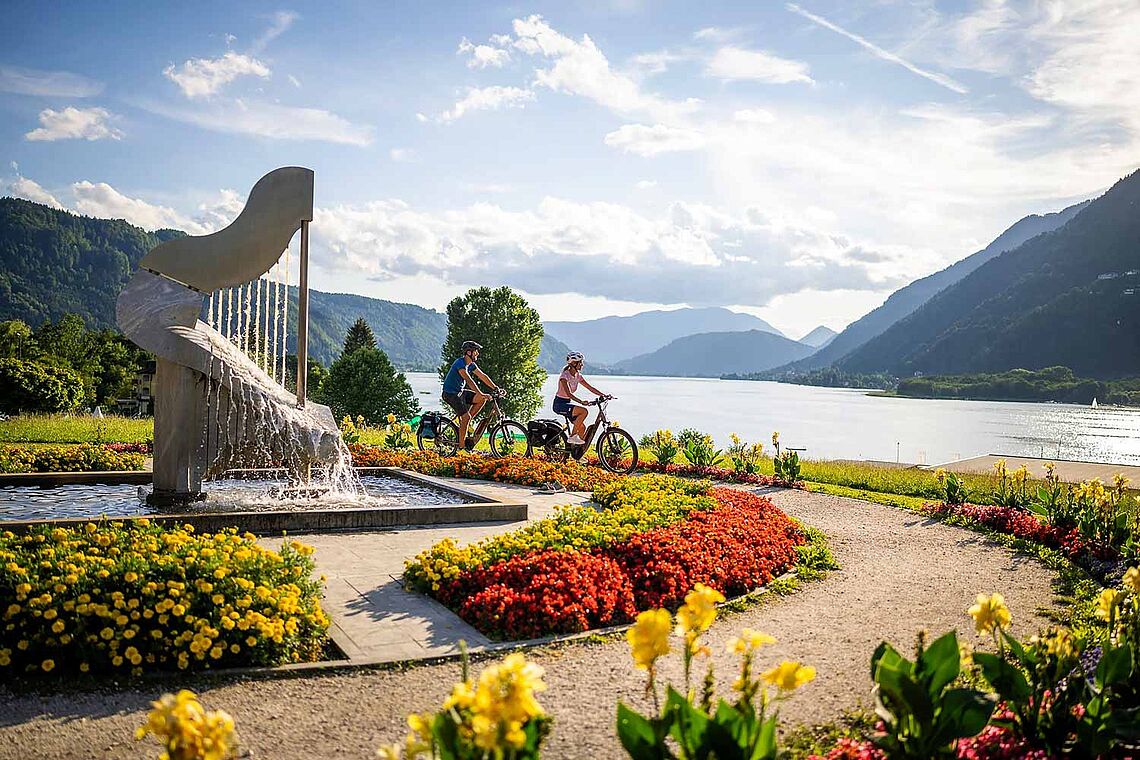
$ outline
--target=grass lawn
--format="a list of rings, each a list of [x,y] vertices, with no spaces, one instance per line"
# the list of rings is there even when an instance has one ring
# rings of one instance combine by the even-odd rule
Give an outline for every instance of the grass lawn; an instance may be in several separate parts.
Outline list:
[[[23,415],[0,421],[0,443],[142,443],[153,439],[153,419],[110,416],[99,418],[84,415]]]

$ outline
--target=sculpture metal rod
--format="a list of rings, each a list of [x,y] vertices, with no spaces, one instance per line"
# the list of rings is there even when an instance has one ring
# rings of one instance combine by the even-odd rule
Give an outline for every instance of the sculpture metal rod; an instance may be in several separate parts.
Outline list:
[[[308,280],[309,226],[309,220],[302,220],[300,230],[299,295],[298,302],[297,367],[297,396],[298,406],[304,408],[307,395],[307,345],[309,298]]]

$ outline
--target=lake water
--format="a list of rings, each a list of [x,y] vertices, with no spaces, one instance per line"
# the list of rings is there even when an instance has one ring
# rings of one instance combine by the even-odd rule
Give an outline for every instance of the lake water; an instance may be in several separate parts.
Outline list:
[[[934,464],[990,453],[1140,465],[1140,409],[1047,404],[909,399],[871,396],[862,390],[823,388],[766,382],[587,375],[596,388],[619,397],[608,407],[609,415],[637,437],[663,427],[677,431],[690,426],[711,434],[722,447],[734,432],[747,440],[760,440],[769,449],[772,430],[780,430],[782,446],[807,449],[802,455],[812,458],[850,458]],[[441,409],[439,379],[432,373],[408,373],[408,379],[424,409]],[[537,416],[554,417],[549,407],[558,381],[551,375],[543,386],[544,406]]]

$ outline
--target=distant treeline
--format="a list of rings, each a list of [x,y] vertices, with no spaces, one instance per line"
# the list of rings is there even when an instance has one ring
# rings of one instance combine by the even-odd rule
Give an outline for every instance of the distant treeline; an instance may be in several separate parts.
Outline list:
[[[895,387],[897,379],[887,373],[849,373],[830,367],[806,371],[768,371],[744,374],[730,374],[722,376],[723,379],[775,381],[784,383],[825,387],[850,388],[863,388],[889,390]]]
[[[1012,369],[1005,372],[992,374],[936,375],[906,378],[898,382],[897,395],[922,398],[945,398],[1022,401],[1049,401],[1084,404],[1091,403],[1094,398],[1100,403],[1127,405],[1140,405],[1140,378],[1109,380],[1098,380],[1076,377],[1071,369],[1060,365],[1039,370]]]

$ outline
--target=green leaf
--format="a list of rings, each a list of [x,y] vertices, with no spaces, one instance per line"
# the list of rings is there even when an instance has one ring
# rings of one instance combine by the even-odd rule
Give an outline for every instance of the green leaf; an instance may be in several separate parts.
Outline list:
[[[930,695],[923,686],[912,678],[910,673],[911,663],[907,660],[897,664],[888,664],[885,659],[879,663],[876,674],[876,681],[880,687],[880,699],[885,694],[890,700],[889,706],[902,718],[906,714],[913,715],[922,722],[929,722],[933,719],[934,710]]]
[[[620,702],[617,707],[617,730],[619,739],[626,752],[632,760],[663,760],[675,757],[665,744],[661,723],[655,719],[648,719]]]
[[[984,693],[971,689],[950,689],[942,697],[937,728],[934,735],[940,745],[957,739],[975,736],[985,728],[997,704]]]
[[[1132,654],[1131,649],[1127,644],[1119,647],[1106,646],[1096,670],[1096,685],[1102,689],[1120,683],[1126,683],[1132,671]]]
[[[1032,692],[1024,673],[1017,667],[998,655],[984,652],[975,652],[973,661],[982,669],[982,674],[1000,696],[1005,699],[1023,703],[1031,696]]]
[[[682,748],[684,756],[689,760],[707,760],[711,755],[712,751],[708,741],[709,717],[673,688],[668,687],[665,710],[669,720],[669,732]]]
[[[920,681],[926,681],[928,694],[935,700],[945,687],[956,679],[960,672],[960,652],[956,632],[952,631],[935,640],[926,648],[918,659],[916,670],[916,675]]]

